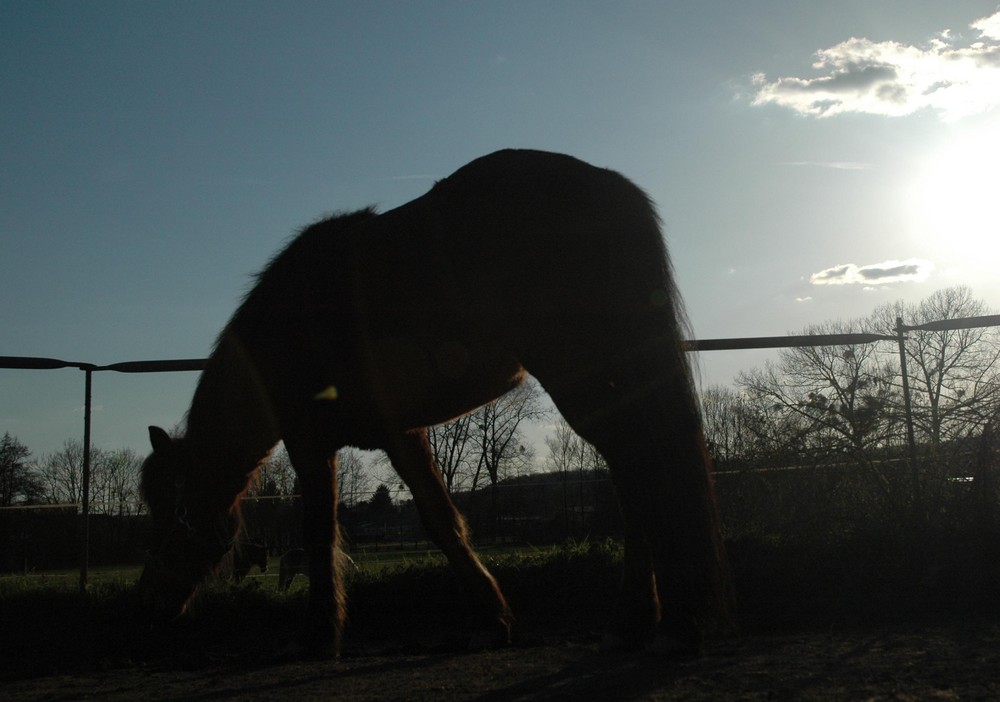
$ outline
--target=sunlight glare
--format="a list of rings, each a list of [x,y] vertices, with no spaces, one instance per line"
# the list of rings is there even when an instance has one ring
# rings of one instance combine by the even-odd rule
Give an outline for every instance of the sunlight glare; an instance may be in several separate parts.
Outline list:
[[[985,264],[995,270],[1000,264],[1000,151],[1000,125],[994,124],[992,129],[979,129],[959,136],[930,156],[920,174],[917,194],[920,225],[936,249],[946,251],[980,269]]]

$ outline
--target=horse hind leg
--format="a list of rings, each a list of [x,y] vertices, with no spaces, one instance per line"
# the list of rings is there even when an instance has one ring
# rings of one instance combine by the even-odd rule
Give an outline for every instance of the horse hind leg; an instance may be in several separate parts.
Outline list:
[[[471,546],[465,521],[452,502],[435,461],[425,430],[415,430],[399,434],[387,449],[387,453],[395,469],[411,491],[427,534],[440,548],[457,574],[472,608],[475,631],[469,648],[479,648],[494,643],[510,643],[511,613],[496,581],[476,555]]]
[[[629,589],[650,587],[649,578],[640,567],[644,563],[652,566],[652,585],[659,616],[652,647],[665,653],[693,654],[700,649],[702,630],[712,622],[725,576],[714,505],[703,460],[695,449],[683,450],[687,439],[675,436],[670,441],[636,440],[636,445],[625,450],[609,451],[608,461],[632,542],[627,544],[621,610],[626,617],[636,607],[624,600],[630,596]],[[629,550],[637,552],[644,562],[629,564]]]
[[[728,617],[727,603],[728,583],[710,476],[698,417],[684,373],[638,376],[622,372],[611,378],[570,389],[558,387],[549,393],[568,422],[585,439],[594,445],[607,461],[625,525],[625,553],[622,582],[615,617],[604,643],[611,648],[649,645],[668,654],[690,653],[699,649],[702,629],[715,619]]]
[[[652,642],[657,624],[661,617],[660,603],[657,594],[652,557],[639,523],[631,510],[622,510],[624,525],[624,550],[621,580],[613,617],[603,635],[600,646],[605,651],[630,650],[645,646]]]

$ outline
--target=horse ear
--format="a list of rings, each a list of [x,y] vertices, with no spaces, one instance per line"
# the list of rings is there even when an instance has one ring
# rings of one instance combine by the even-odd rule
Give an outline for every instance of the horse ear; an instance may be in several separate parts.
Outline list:
[[[162,454],[168,454],[171,450],[173,445],[173,441],[167,433],[162,428],[155,426],[148,426],[150,441],[153,448],[154,452]]]

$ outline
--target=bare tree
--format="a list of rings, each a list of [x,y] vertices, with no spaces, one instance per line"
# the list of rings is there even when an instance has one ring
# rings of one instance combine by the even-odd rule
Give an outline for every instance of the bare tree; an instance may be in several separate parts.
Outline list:
[[[40,476],[43,482],[46,501],[50,503],[73,503],[78,504],[82,501],[83,481],[83,443],[75,439],[67,439],[60,450],[44,457],[40,469]],[[91,494],[99,494],[101,490],[99,464],[102,456],[99,449],[91,447]]]
[[[253,481],[250,492],[254,495],[271,497],[278,496],[285,497],[294,495],[296,491],[296,477],[289,457],[282,443],[278,445],[261,465]]]
[[[802,448],[799,440],[804,422],[799,415],[787,412],[782,404],[776,405],[767,395],[718,386],[707,389],[701,396],[702,413],[709,450],[718,467],[733,469],[785,464],[795,460]],[[768,374],[769,382],[774,379]]]
[[[554,432],[544,439],[549,452],[546,461],[548,470],[562,475],[562,490],[564,529],[568,535],[575,526],[583,527],[584,517],[586,483],[596,479],[598,475],[607,472],[608,468],[603,456],[590,444],[577,435],[565,420],[561,418],[554,427]],[[578,524],[570,524],[570,514],[578,515]]]
[[[365,501],[365,497],[371,493],[371,479],[362,453],[356,449],[350,447],[342,449],[338,452],[339,465],[338,470],[338,482],[339,500],[349,506],[353,506],[360,502]]]
[[[140,514],[144,510],[139,491],[140,472],[143,459],[131,449],[108,451],[92,446],[90,450],[90,504],[92,513],[125,516]],[[38,470],[45,501],[52,503],[78,503],[82,502],[84,453],[82,441],[68,439],[60,450],[43,458]]]
[[[759,402],[768,404],[778,413],[791,444],[818,457],[845,453],[872,466],[870,450],[888,445],[899,433],[891,400],[895,389],[892,381],[897,372],[891,361],[880,357],[874,344],[865,345],[804,347],[780,350],[778,364],[767,362],[764,368],[740,373],[736,382]],[[804,334],[840,334],[862,331],[863,322],[834,322],[807,328]]]
[[[565,420],[560,418],[554,427],[554,432],[545,438],[545,444],[549,450],[549,454],[546,459],[546,465],[549,471],[562,473],[572,471],[607,471],[607,465],[600,453],[590,444],[577,435]]]
[[[101,477],[100,484],[101,492],[92,492],[91,503],[93,511],[110,515],[129,516],[141,514],[145,506],[139,495],[140,472],[143,459],[133,449],[125,448],[107,452],[100,452],[100,465],[95,465],[97,474]]]
[[[141,514],[144,508],[140,495],[139,486],[142,458],[130,448],[108,451],[92,446],[90,452],[90,504],[92,513],[125,516]],[[82,501],[83,479],[83,445],[81,441],[72,439],[64,442],[62,449],[45,457],[39,468],[39,475],[43,488],[44,500],[50,503],[73,503],[78,504]]]
[[[1000,391],[1000,335],[995,327],[936,331],[912,330],[907,332],[904,345],[911,384],[915,427],[922,440],[934,453],[943,442],[955,439],[972,431],[980,431],[995,407]],[[877,308],[872,317],[872,325],[879,331],[890,334],[895,332],[897,316],[907,325],[916,326],[935,321],[979,316],[992,314],[983,301],[973,298],[970,288],[958,286],[940,290],[917,304],[894,303]]]
[[[471,429],[474,433],[476,460],[472,473],[471,490],[477,489],[484,470],[494,486],[504,476],[522,471],[530,467],[530,450],[524,442],[522,430],[525,423],[540,420],[548,416],[549,411],[542,403],[543,392],[537,382],[531,378],[524,383],[473,413]]]
[[[466,478],[471,476],[475,454],[476,443],[472,434],[475,414],[467,414],[460,418],[448,423],[428,428],[428,438],[437,463],[440,469],[447,488],[451,492],[462,488],[466,482]]]
[[[28,461],[31,454],[29,449],[8,433],[5,433],[0,443],[0,506],[9,506],[15,504],[30,504],[39,500],[43,491],[41,483]]]
[[[780,350],[778,362],[740,374],[737,381],[746,396],[768,417],[787,449],[797,451],[801,460],[828,461],[840,454],[869,469],[865,474],[876,477],[881,493],[902,507],[890,485],[899,476],[891,471],[900,463],[884,459],[902,455],[894,450],[904,444],[905,428],[898,350],[893,344],[874,344],[799,348]],[[937,454],[940,446],[979,434],[997,410],[1000,393],[1000,337],[994,327],[950,330],[908,330],[904,345],[912,394],[913,415],[918,443],[936,459],[910,465],[913,505],[918,506],[929,487],[942,491],[953,491],[952,475],[967,475],[969,457],[952,451],[953,462]],[[896,303],[879,307],[869,318],[849,323],[828,323],[807,329],[805,333],[824,334],[871,332],[895,336],[898,317],[908,326],[988,314],[989,310],[964,286],[939,291],[917,304]],[[706,421],[715,452],[739,435],[726,413],[715,418],[709,401]]]
[[[471,413],[451,422],[428,428],[428,438],[436,460],[449,492],[468,487],[471,491],[478,488],[484,476],[488,476],[493,484],[504,477],[530,471],[534,455],[533,450],[522,437],[525,423],[545,419],[550,411],[542,404],[543,393],[536,381],[531,379],[501,397]]]

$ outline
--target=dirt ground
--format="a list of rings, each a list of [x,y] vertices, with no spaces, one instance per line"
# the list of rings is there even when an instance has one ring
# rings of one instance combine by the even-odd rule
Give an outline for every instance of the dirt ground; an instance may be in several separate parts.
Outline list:
[[[593,636],[541,636],[507,648],[478,652],[356,652],[339,660],[283,662],[260,655],[212,655],[195,663],[183,660],[102,662],[69,674],[61,671],[58,661],[26,678],[5,670],[2,698],[9,700],[256,700],[283,698],[299,700],[475,700],[492,701],[539,700],[1000,700],[1000,623],[980,621],[948,621],[942,622],[755,634],[709,643],[702,658],[669,664],[647,655],[608,655],[599,653]]]

